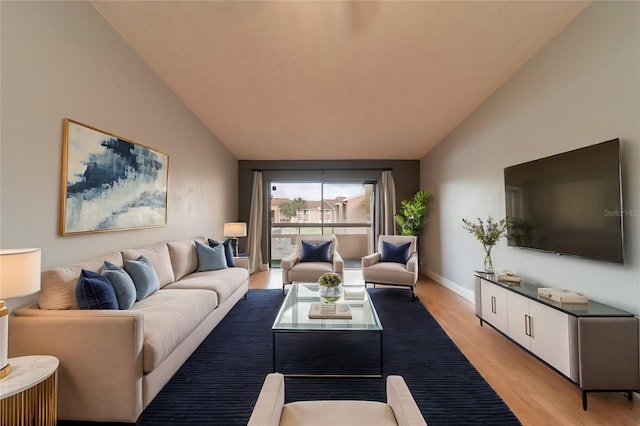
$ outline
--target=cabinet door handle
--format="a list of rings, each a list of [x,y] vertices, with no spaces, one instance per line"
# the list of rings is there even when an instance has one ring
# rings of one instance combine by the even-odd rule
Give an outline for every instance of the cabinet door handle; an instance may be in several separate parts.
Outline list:
[[[496,298],[493,296],[491,296],[491,309],[492,313],[496,314]]]
[[[530,337],[533,337],[533,320],[531,316],[527,315],[525,315],[525,334]]]

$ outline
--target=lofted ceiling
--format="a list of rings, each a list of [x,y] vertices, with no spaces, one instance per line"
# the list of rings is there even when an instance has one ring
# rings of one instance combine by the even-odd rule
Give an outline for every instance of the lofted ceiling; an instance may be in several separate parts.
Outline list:
[[[590,2],[580,1],[202,1],[92,1],[95,8],[225,146],[240,160],[420,159],[457,126],[539,50],[568,25]]]

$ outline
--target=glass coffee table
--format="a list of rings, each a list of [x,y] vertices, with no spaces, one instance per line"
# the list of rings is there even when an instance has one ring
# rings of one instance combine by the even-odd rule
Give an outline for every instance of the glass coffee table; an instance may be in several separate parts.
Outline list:
[[[310,319],[308,315],[312,303],[321,302],[318,284],[311,284],[294,283],[288,292],[277,315],[272,327],[272,350],[273,372],[277,371],[276,367],[278,343],[277,337],[286,333],[313,334],[314,339],[328,339],[326,335],[337,334],[348,335],[349,339],[357,334],[376,336],[379,340],[379,373],[374,374],[340,373],[340,374],[329,371],[306,373],[288,373],[284,371],[278,371],[289,377],[383,377],[383,328],[368,292],[362,287],[364,291],[360,299],[346,299],[342,297],[336,302],[348,304],[352,315],[352,319]],[[354,286],[345,286],[346,290],[359,288]]]

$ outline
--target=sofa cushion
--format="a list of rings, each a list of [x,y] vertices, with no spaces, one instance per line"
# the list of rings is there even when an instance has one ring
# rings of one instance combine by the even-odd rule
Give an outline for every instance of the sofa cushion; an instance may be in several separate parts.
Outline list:
[[[195,271],[198,265],[197,256],[195,246],[195,242],[192,238],[191,240],[186,240],[171,242],[167,243],[168,248],[175,281],[179,280],[185,276]],[[198,241],[203,242],[200,238]]]
[[[100,274],[95,272],[89,271],[83,269],[78,280],[75,292],[78,305],[80,309],[94,309],[117,310],[119,307],[115,291],[108,279]]]
[[[196,251],[198,259],[198,266],[195,272],[200,272],[218,270],[227,268],[227,262],[225,256],[225,251],[224,246],[219,244],[213,247],[208,246],[196,241]]]
[[[332,273],[334,272],[332,263],[324,262],[301,262],[294,265],[288,272],[288,277],[291,282],[317,282],[320,276],[325,273]]]
[[[212,239],[208,239],[207,242],[210,247],[215,247],[220,244],[224,245],[224,249],[227,265],[229,267],[236,267],[232,244],[232,240],[228,239],[221,243],[217,241]]]
[[[152,264],[146,257],[141,256],[136,260],[124,260],[124,269],[132,278],[136,291],[136,301],[143,300],[158,290],[159,290],[159,280]]]
[[[232,294],[248,281],[249,277],[248,269],[242,268],[237,268],[229,268],[215,271],[199,272],[194,273],[173,284],[166,286],[165,289],[204,289],[214,291],[218,296],[218,302],[222,303]]]
[[[105,261],[101,274],[107,278],[115,291],[118,302],[119,308],[125,310],[130,309],[136,300],[136,288],[130,275],[123,269],[109,262]]]
[[[218,300],[215,292],[206,290],[191,290],[187,291],[170,289],[166,288],[156,292],[147,298],[134,304],[132,310],[143,312],[144,317],[143,368],[145,373],[151,372],[198,326],[218,305]]]
[[[131,249],[123,250],[122,253],[123,260],[136,260],[141,256],[143,256],[149,260],[153,266],[159,280],[160,288],[175,281],[171,260],[167,243],[161,243],[151,246],[138,249]]]
[[[330,241],[316,243],[304,240],[301,240],[301,253],[300,262],[330,262],[330,250],[332,242]]]
[[[39,308],[50,310],[73,309],[78,309],[75,293],[76,285],[82,269],[88,270],[99,273],[102,269],[105,260],[113,264],[121,267],[123,263],[121,252],[117,252],[91,259],[86,261],[58,267],[41,272],[41,289],[37,296]]]
[[[404,264],[393,262],[381,262],[363,269],[363,277],[365,282],[383,284],[389,284],[406,285],[411,286],[415,285],[416,280],[414,272],[409,271]]]
[[[318,400],[316,401],[298,401],[286,404],[282,410],[280,422],[280,426],[289,425],[321,426],[332,425],[365,425],[369,426],[386,425],[398,425],[392,408],[385,403],[374,401],[319,400]]]
[[[382,241],[382,245],[381,262],[393,262],[405,264],[407,263],[410,255],[409,250],[412,242],[401,243],[396,245],[387,241]]]

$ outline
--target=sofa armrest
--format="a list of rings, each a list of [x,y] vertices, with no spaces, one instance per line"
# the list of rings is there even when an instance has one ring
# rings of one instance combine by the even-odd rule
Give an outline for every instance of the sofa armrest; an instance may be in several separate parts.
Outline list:
[[[279,373],[269,373],[266,377],[252,413],[247,425],[250,426],[275,426],[279,425],[282,411],[284,404],[284,395],[285,389],[284,376]]]
[[[143,314],[134,311],[72,310],[43,310],[31,308],[18,309],[9,320],[9,348],[10,356],[45,354],[56,356],[60,360],[59,381],[58,418],[68,420],[78,420],[136,422],[143,408],[142,389],[143,363]],[[114,419],[114,412],[120,418]]]
[[[339,275],[343,276],[344,265],[344,261],[340,254],[336,251],[334,251],[332,262],[333,264],[333,268],[334,272],[339,274]]]
[[[381,253],[377,252],[363,257],[362,260],[362,267],[368,267],[378,263],[380,261],[381,257]]]
[[[408,271],[417,274],[419,268],[418,261],[418,256],[416,252],[412,253],[406,265]]]
[[[387,392],[387,403],[391,406],[399,426],[415,426],[427,424],[424,419],[404,380],[401,376],[393,375],[389,375],[387,378],[386,388]]]
[[[248,270],[249,268],[249,258],[247,257],[234,257],[234,262],[236,267],[243,268]]]
[[[296,254],[292,254],[281,259],[281,267],[282,269],[287,271],[291,269],[295,264],[299,262],[300,257]]]

